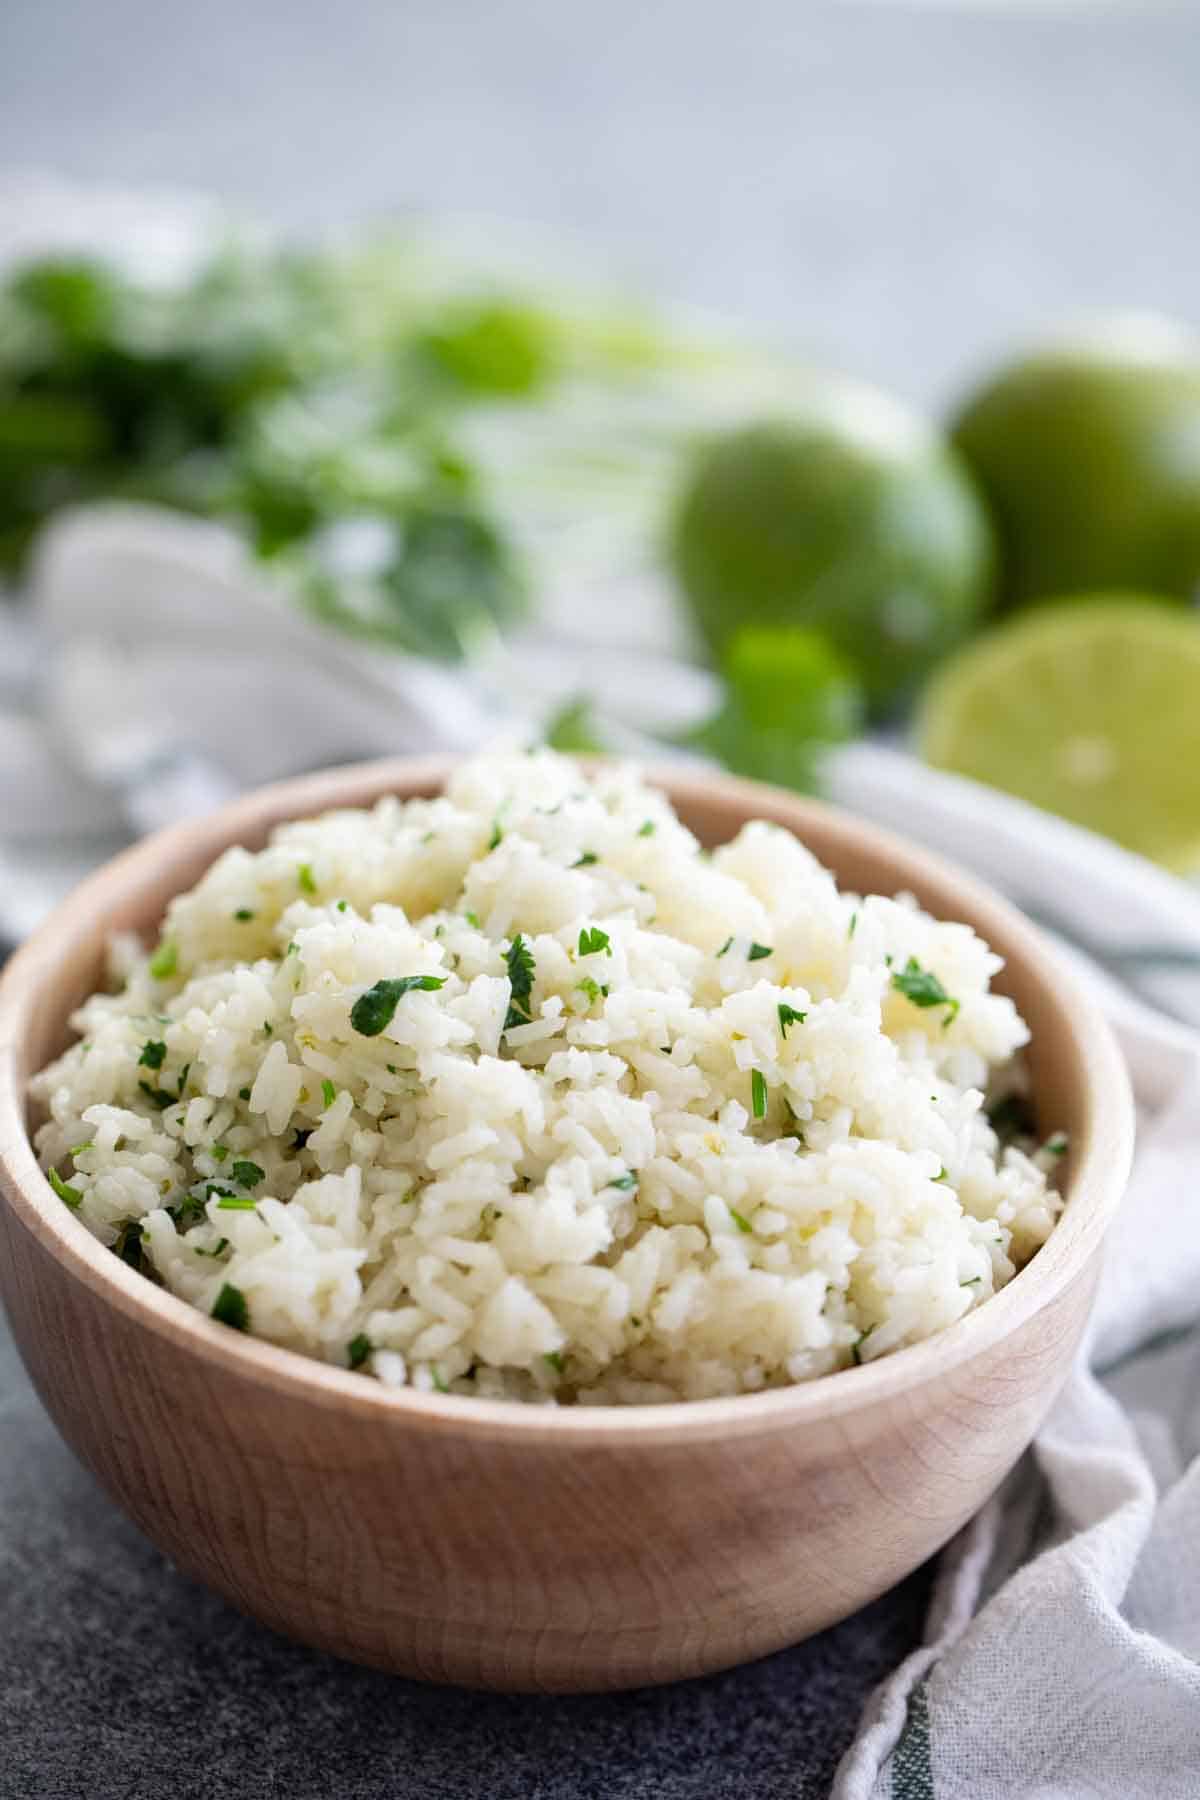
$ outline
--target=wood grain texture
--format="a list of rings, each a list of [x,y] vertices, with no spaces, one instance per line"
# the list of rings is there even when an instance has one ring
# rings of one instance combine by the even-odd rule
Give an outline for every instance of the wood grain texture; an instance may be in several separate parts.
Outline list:
[[[1070,1132],[1064,1216],[1048,1243],[1008,1288],[938,1337],[861,1368],[769,1394],[656,1408],[546,1410],[394,1390],[230,1332],[146,1281],[101,1247],[49,1190],[30,1150],[24,1093],[29,1075],[68,1041],[67,1014],[98,982],[105,939],[117,928],[154,932],[165,904],[232,842],[257,848],[275,823],[336,805],[438,791],[448,764],[400,761],[363,766],[267,789],[137,846],[85,883],[12,961],[0,987],[0,1285],[29,1374],[65,1438],[140,1527],[180,1565],[267,1624],[321,1648],[412,1676],[499,1688],[575,1691],[638,1685],[711,1671],[799,1640],[879,1594],[941,1545],[985,1499],[1028,1442],[1065,1376],[1091,1304],[1105,1228],[1124,1187],[1132,1144],[1132,1111],[1125,1071],[1102,1017],[1029,925],[970,878],[905,843],[807,800],[694,770],[652,772],[706,843],[726,840],[748,816],[769,817],[794,829],[849,889],[913,893],[936,914],[969,920],[1008,961],[996,985],[1013,996],[1034,1032],[1030,1057],[1041,1122]]]

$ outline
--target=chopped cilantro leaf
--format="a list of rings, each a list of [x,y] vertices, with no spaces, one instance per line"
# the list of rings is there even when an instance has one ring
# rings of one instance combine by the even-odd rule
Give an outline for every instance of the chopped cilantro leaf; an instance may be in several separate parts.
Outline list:
[[[510,1001],[503,1027],[504,1031],[531,1022],[531,997],[535,971],[535,962],[527,941],[522,934],[517,933],[504,955],[510,983]]]
[[[167,1053],[165,1043],[160,1041],[148,1041],[143,1046],[137,1064],[157,1071],[161,1068]]]
[[[427,975],[418,975],[379,981],[356,1000],[351,1010],[350,1020],[353,1027],[359,1034],[370,1037],[381,1034],[393,1018],[400,998],[411,991],[435,991],[444,986],[447,978]]]
[[[230,1173],[233,1180],[243,1187],[252,1188],[261,1183],[265,1177],[265,1171],[252,1160],[237,1160],[232,1164]]]
[[[178,1095],[173,1095],[160,1088],[153,1087],[144,1080],[138,1082],[139,1088],[153,1104],[161,1110],[174,1104],[178,1100]]]
[[[960,1009],[960,1002],[949,995],[936,975],[922,968],[916,958],[910,956],[903,970],[892,973],[891,985],[917,1007],[924,1009],[944,1006],[948,1009],[942,1028],[950,1026]]]
[[[592,1005],[601,998],[602,988],[591,976],[582,978],[576,985],[576,989],[583,992]]]
[[[372,1352],[372,1346],[366,1335],[360,1333],[347,1344],[347,1352],[349,1368],[354,1371],[363,1365]]]
[[[236,910],[234,914],[234,919],[239,922],[248,922],[253,920],[255,915],[252,909],[242,907]]]
[[[251,1098],[252,1089],[249,1087],[243,1087],[239,1089],[238,1097],[243,1101],[248,1102]]]
[[[83,1196],[82,1192],[64,1181],[55,1168],[51,1167],[48,1172],[47,1177],[54,1192],[65,1204],[73,1209],[78,1207],[82,1203]]]
[[[223,1163],[229,1155],[229,1147],[223,1144],[215,1144],[210,1147],[209,1153],[217,1163]]]
[[[751,1076],[752,1114],[756,1120],[762,1120],[766,1117],[768,1099],[767,1084],[765,1078],[760,1070],[754,1069]]]
[[[647,837],[654,834],[656,830],[656,822],[647,818],[639,828],[636,836],[643,837]]]
[[[327,1109],[332,1106],[337,1096],[337,1089],[334,1083],[326,1077],[321,1083],[324,1108]]]
[[[348,909],[348,902],[343,898],[337,901],[336,906],[336,910],[340,913],[345,913]]]
[[[487,848],[489,852],[499,846],[503,838],[503,830],[498,814],[493,822],[491,834],[488,841]]]
[[[794,1024],[800,1024],[804,1022],[807,1016],[806,1012],[795,1009],[785,1003],[779,1003],[777,1010],[782,1038],[786,1039],[789,1027]]]
[[[481,928],[480,923],[480,919],[477,913],[471,910],[467,910],[464,915],[466,922],[473,928],[477,930]]]
[[[859,915],[857,909],[851,913],[847,934],[848,940],[853,940],[857,927]]]
[[[773,953],[773,948],[761,945],[753,941],[749,947],[747,959],[750,963],[770,957]]]
[[[241,1290],[229,1283],[225,1283],[218,1294],[210,1315],[216,1320],[238,1331],[246,1332],[249,1328],[249,1311],[245,1297]]]
[[[544,1353],[544,1360],[551,1369],[556,1373],[562,1375],[564,1368],[564,1361],[561,1355],[557,1352]]]
[[[636,1171],[631,1171],[607,1184],[611,1188],[623,1191],[629,1191],[635,1189],[639,1182],[639,1177]]]
[[[1068,1140],[1066,1134],[1058,1131],[1050,1136],[1043,1147],[1046,1152],[1056,1157],[1060,1157],[1065,1154],[1068,1146]]]
[[[141,1222],[133,1219],[125,1219],[119,1227],[117,1240],[113,1247],[114,1253],[129,1266],[139,1271],[142,1266],[142,1238],[143,1234]]]
[[[300,890],[311,897],[317,893],[317,886],[311,865],[307,862],[299,865],[297,872],[297,879]]]
[[[872,1326],[859,1335],[858,1339],[851,1345],[851,1352],[855,1365],[860,1365],[863,1360],[861,1353],[861,1346],[871,1334],[876,1327]]]
[[[596,853],[589,851],[584,851],[574,864],[570,865],[574,868],[579,868],[589,866],[598,863],[599,859]]]
[[[933,1179],[937,1182],[941,1182],[947,1180],[948,1172],[944,1164],[939,1169],[938,1173]]]
[[[728,1209],[730,1216],[740,1233],[749,1234],[753,1231],[751,1223],[738,1211],[729,1205]]]
[[[982,1283],[983,1278],[979,1275],[959,1282],[960,1287],[968,1287]]]
[[[167,981],[176,973],[178,956],[177,946],[169,940],[164,940],[159,946],[150,960],[148,967],[151,977],[157,981]]]
[[[187,1196],[176,1207],[166,1209],[178,1232],[183,1233],[205,1217],[203,1203],[193,1196]]]
[[[612,952],[609,935],[598,927],[584,927],[580,932],[578,942],[578,955],[589,955],[603,952],[611,956]]]
[[[732,935],[726,939],[722,946],[715,954],[718,959],[724,956],[729,950],[733,944],[734,940]]]
[[[431,1366],[431,1374],[434,1386],[437,1391],[441,1393],[449,1393],[450,1390],[439,1369],[435,1366]]]

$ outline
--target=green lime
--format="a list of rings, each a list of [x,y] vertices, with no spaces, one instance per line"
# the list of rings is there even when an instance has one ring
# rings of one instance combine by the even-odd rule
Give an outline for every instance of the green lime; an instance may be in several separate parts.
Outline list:
[[[951,436],[974,472],[998,528],[1002,599],[1012,605],[1074,593],[1121,588],[1186,598],[1200,585],[1200,338],[1153,315],[1101,321],[1088,337],[1029,356],[1001,370],[966,402]]]
[[[721,437],[702,451],[679,503],[673,526],[674,565],[704,636],[718,654],[742,624],[818,629],[852,663],[877,710],[900,700],[943,654],[967,634],[985,605],[990,585],[991,543],[985,513],[957,459],[931,428],[886,396],[850,384],[827,383],[784,419],[753,424]]]
[[[1046,605],[989,632],[942,666],[923,697],[916,728],[919,749],[928,762],[1009,792],[1103,834],[1172,868],[1188,870],[1200,862],[1200,620],[1143,594],[1121,594]]]

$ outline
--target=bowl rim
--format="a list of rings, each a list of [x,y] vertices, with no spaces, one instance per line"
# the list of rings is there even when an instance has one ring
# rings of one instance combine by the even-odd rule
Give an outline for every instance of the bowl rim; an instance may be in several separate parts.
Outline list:
[[[367,805],[396,791],[407,798],[439,790],[462,756],[399,757],[359,763],[256,788],[211,813],[157,831],[98,868],[63,901],[11,958],[0,981],[0,1201],[68,1274],[133,1322],[228,1374],[375,1422],[489,1438],[537,1440],[539,1447],[676,1442],[847,1418],[954,1373],[1033,1318],[1078,1278],[1101,1241],[1126,1185],[1133,1147],[1133,1101],[1126,1069],[1110,1028],[1092,995],[1044,938],[1011,904],[949,860],[824,802],[691,764],[647,762],[644,777],[684,808],[719,793],[748,819],[773,816],[803,840],[807,824],[896,868],[899,888],[924,878],[956,891],[981,936],[1003,940],[1007,961],[1017,960],[1049,994],[1080,1066],[1084,1096],[1083,1143],[1071,1153],[1065,1210],[1050,1237],[1013,1280],[978,1308],[929,1337],[864,1365],[760,1393],[654,1404],[552,1407],[396,1388],[225,1327],[114,1257],[57,1198],[38,1164],[27,1129],[19,1074],[23,1031],[64,945],[81,940],[99,901],[137,894],[203,844],[207,864],[244,836],[259,837],[279,823],[343,805]]]

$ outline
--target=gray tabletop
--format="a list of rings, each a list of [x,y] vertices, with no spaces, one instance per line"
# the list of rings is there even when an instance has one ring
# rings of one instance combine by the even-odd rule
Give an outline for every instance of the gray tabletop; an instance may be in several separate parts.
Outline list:
[[[933,8],[745,0],[735,8],[687,0],[614,0],[587,15],[556,0],[413,0],[337,10],[305,0],[208,0],[204,7],[163,7],[160,0],[18,0],[0,10],[0,170],[41,166],[97,179],[198,185],[307,230],[392,210],[503,215],[592,245],[608,273],[745,316],[827,360],[938,404],[986,353],[1083,306],[1138,304],[1200,314],[1200,261],[1195,252],[1195,176],[1200,163],[1200,28],[1190,7]],[[272,1637],[180,1577],[121,1517],[55,1438],[0,1327],[0,1800],[181,1800],[193,1796],[463,1800],[603,1795],[606,1800],[762,1800],[823,1794],[869,1688],[918,1638],[927,1574],[815,1641],[740,1671],[667,1690],[572,1701],[492,1698],[418,1687],[334,1663]]]
[[[63,1446],[25,1378],[6,1328],[0,1323],[0,1793],[4,1800],[391,1800],[738,1800],[823,1795],[869,1687],[908,1649],[920,1627],[928,1576],[921,1572],[887,1599],[804,1645],[729,1674],[629,1695],[562,1699],[490,1696],[399,1681],[290,1644],[241,1617],[181,1575],[129,1524]]]

